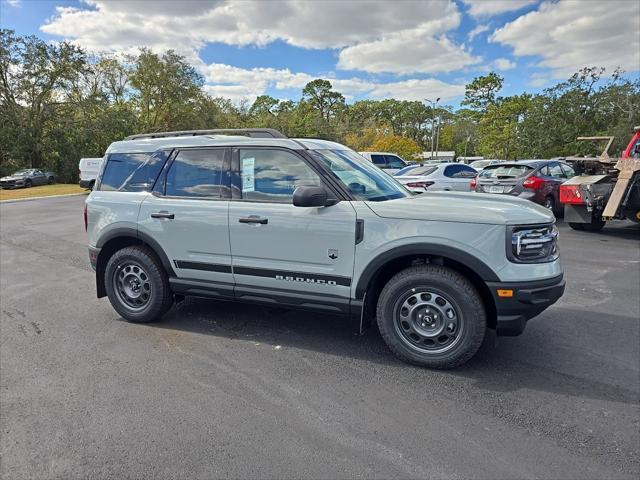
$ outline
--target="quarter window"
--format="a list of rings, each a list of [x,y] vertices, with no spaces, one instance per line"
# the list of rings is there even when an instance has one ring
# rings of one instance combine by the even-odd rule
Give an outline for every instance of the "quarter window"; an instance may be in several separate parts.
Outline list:
[[[137,183],[148,183],[153,184],[163,164],[153,163],[146,163],[152,153],[116,153],[108,155],[106,164],[100,180],[100,190],[105,191],[136,191],[140,188],[131,188],[130,181],[134,175]]]
[[[241,149],[240,154],[240,176],[237,187],[241,192],[241,196],[243,200],[262,202],[292,203],[293,193],[298,186],[322,186],[321,179],[301,158],[294,154],[283,150],[273,149]]]
[[[225,149],[208,149],[204,150],[182,150],[178,154],[167,173],[166,184],[166,195],[184,197],[208,197],[221,198],[223,189],[222,172]]]
[[[567,178],[571,178],[575,176],[575,170],[570,166],[566,164],[561,164],[561,166]]]

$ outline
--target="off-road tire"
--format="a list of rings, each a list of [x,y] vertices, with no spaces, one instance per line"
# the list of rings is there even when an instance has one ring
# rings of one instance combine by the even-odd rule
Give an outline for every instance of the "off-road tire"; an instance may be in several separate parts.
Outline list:
[[[390,279],[383,289],[379,297],[377,307],[377,321],[380,333],[390,349],[398,358],[409,363],[430,368],[449,369],[462,365],[476,354],[484,339],[487,321],[485,307],[479,293],[469,280],[458,272],[446,267],[434,265],[413,266],[400,272]],[[416,294],[416,292],[433,292],[437,295],[442,295],[455,309],[461,320],[462,327],[459,331],[459,337],[449,350],[442,352],[434,352],[420,351],[419,347],[410,345],[410,341],[401,332],[400,312],[402,308],[403,299]]]
[[[105,269],[104,283],[106,288],[107,295],[114,309],[127,321],[135,323],[146,323],[158,320],[170,309],[173,303],[173,296],[167,274],[162,265],[153,252],[142,246],[131,246],[122,249],[114,253],[109,260]],[[136,308],[129,305],[123,299],[128,297],[122,291],[118,292],[118,281],[115,275],[119,275],[128,267],[134,277],[136,265],[138,269],[137,275],[143,272],[144,281],[149,283],[148,298],[143,306]]]

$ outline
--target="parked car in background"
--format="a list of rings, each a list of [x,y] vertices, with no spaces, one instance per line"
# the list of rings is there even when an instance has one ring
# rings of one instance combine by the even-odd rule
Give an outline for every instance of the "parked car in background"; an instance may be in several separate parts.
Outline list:
[[[55,176],[53,172],[44,172],[38,169],[24,169],[16,172],[12,175],[0,178],[0,187],[5,189],[16,188],[27,188],[32,186],[50,184],[55,183]]]
[[[409,163],[396,154],[387,152],[359,152],[363,157],[386,172],[392,175],[407,166]]]
[[[79,164],[79,186],[82,188],[92,189],[98,176],[103,160],[103,158],[81,158]]]
[[[470,191],[470,179],[475,178],[478,173],[475,169],[467,165],[459,163],[437,163],[439,164],[409,166],[403,169],[394,175],[394,178],[412,192],[417,193],[423,193],[428,190],[429,191],[443,190],[448,191]]]
[[[469,165],[470,166],[478,171],[480,171],[487,167],[487,166],[502,163],[504,162],[504,160],[490,159],[482,159],[484,160],[479,160],[471,162]]]
[[[575,175],[574,169],[565,163],[554,160],[522,160],[524,161],[507,162],[488,166],[478,174],[477,178],[471,180],[471,188],[477,192],[502,194],[506,194],[530,200],[546,207],[556,213],[559,213],[559,186],[568,179]]]

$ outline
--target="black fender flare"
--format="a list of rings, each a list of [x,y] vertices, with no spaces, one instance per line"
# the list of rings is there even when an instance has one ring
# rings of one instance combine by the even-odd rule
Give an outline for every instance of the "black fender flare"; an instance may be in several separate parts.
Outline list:
[[[483,280],[486,282],[499,282],[500,280],[496,273],[487,265],[476,257],[458,248],[445,245],[428,243],[415,243],[396,247],[380,254],[369,263],[360,276],[356,285],[355,296],[356,299],[362,299],[370,282],[381,268],[389,262],[401,257],[413,255],[420,256],[441,257],[449,259],[459,263],[471,270]]]
[[[167,273],[171,277],[176,277],[175,272],[167,254],[157,241],[147,234],[133,227],[117,227],[104,234],[96,243],[96,247],[102,249],[109,241],[122,237],[133,238],[148,245],[154,252],[160,260]],[[99,257],[97,262],[99,265],[105,260]],[[96,273],[99,271],[96,268]]]

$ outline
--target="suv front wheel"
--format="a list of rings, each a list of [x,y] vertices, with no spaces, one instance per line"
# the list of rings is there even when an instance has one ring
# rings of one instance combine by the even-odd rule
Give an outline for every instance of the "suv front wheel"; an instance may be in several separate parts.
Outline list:
[[[486,313],[481,297],[468,279],[456,271],[442,266],[427,265],[407,268],[392,277],[380,294],[377,309],[377,321],[382,337],[395,355],[405,361],[422,366],[445,369],[459,366],[473,357],[480,347],[484,338],[486,329]]]
[[[105,285],[108,297],[113,307],[122,317],[131,322],[140,323],[146,323],[158,319],[169,310],[173,302],[173,298],[166,273],[154,254],[144,247],[140,246],[130,246],[122,249],[114,253],[108,262],[105,271]]]

